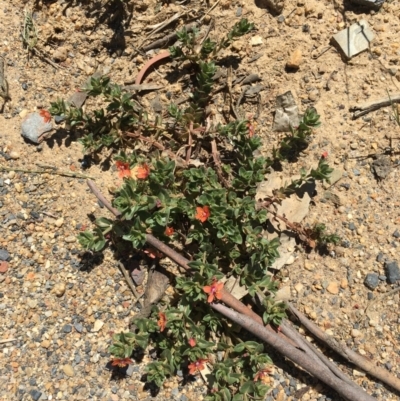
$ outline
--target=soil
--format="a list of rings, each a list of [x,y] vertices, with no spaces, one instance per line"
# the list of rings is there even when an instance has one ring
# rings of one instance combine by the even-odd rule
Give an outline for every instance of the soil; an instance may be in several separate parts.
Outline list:
[[[45,108],[58,99],[68,99],[100,66],[108,71],[112,81],[122,85],[133,83],[145,62],[162,50],[137,51],[142,47],[205,15],[201,29],[203,34],[211,24],[210,37],[220,38],[243,16],[255,24],[256,30],[237,41],[219,56],[222,70],[232,67],[232,79],[257,73],[263,88],[258,97],[243,99],[237,110],[241,115],[256,120],[256,133],[263,138],[265,149],[271,149],[283,135],[272,131],[276,96],[291,90],[301,113],[313,105],[321,116],[322,127],[315,131],[311,143],[297,163],[285,166],[284,173],[288,180],[302,168],[314,168],[323,152],[328,151],[328,161],[337,171],[337,181],[331,186],[318,186],[304,224],[321,223],[341,237],[341,244],[324,254],[296,249],[294,262],[282,269],[283,287],[288,287],[291,301],[322,328],[399,377],[400,321],[398,292],[385,297],[400,282],[389,283],[384,263],[399,260],[400,194],[398,188],[400,126],[395,118],[397,106],[381,108],[357,119],[352,118],[351,106],[398,94],[400,90],[400,1],[386,1],[379,11],[370,11],[341,1],[287,0],[281,13],[274,15],[260,1],[172,2],[163,4],[150,0],[128,1],[124,7],[117,1],[44,1],[0,0],[0,53],[5,59],[5,73],[11,97],[0,115],[0,165],[17,171],[0,173],[8,190],[2,195],[0,247],[10,252],[10,270],[1,276],[0,289],[5,307],[0,312],[0,337],[16,337],[20,342],[3,344],[0,399],[89,399],[143,399],[150,396],[140,381],[140,371],[117,383],[108,380],[111,373],[104,370],[110,338],[106,332],[124,329],[135,311],[130,309],[131,296],[127,287],[116,296],[106,282],[125,284],[111,253],[82,280],[82,274],[60,260],[51,253],[52,245],[60,243],[69,253],[79,248],[72,239],[84,225],[90,225],[90,216],[108,215],[88,189],[84,179],[48,174],[30,175],[16,169],[35,170],[40,165],[49,165],[61,171],[79,172],[93,178],[104,193],[119,183],[115,169],[96,163],[82,171],[82,148],[73,134],[60,125],[38,146],[27,142],[21,137],[21,122],[28,113]],[[156,66],[143,82],[161,85],[163,89],[143,94],[140,102],[150,110],[180,98],[187,89],[187,77],[173,75],[174,64],[167,62]],[[334,34],[361,19],[367,20],[376,37],[367,51],[348,60],[329,42]],[[47,301],[56,314],[45,323],[60,328],[74,313],[93,326],[87,337],[75,331],[70,337],[54,337],[51,332],[34,341],[35,324],[44,324],[35,309]],[[38,287],[48,281],[67,283],[66,299],[61,301],[47,290],[32,297],[39,304],[20,314],[16,305],[20,292],[29,298],[35,282],[26,277],[30,273],[40,277]],[[400,395],[335,357],[343,370],[378,400],[397,400]],[[39,38],[37,45],[44,57],[28,53],[21,40],[24,10],[31,7]],[[339,399],[330,390],[299,375],[297,389],[312,384],[301,400]],[[187,399],[202,399],[204,390],[179,390],[177,395],[173,380],[154,399],[180,399],[185,392]],[[49,378],[49,353],[43,341],[52,341],[64,373],[59,382]],[[72,364],[74,343],[93,342],[99,353],[89,353],[90,359]],[[382,176],[371,168],[372,156],[387,152],[390,162]],[[108,310],[110,318],[102,330],[103,336],[96,339],[95,321],[103,319],[95,314],[99,308]],[[278,379],[271,399],[294,400]],[[215,97],[215,117],[222,120],[226,99],[222,93]],[[6,222],[9,214],[27,214],[14,232]],[[365,285],[365,279],[371,272],[380,276],[377,288],[372,290]],[[180,17],[157,33],[151,31],[178,12]],[[28,237],[48,243],[32,250],[25,241]],[[236,102],[242,91],[241,85],[233,85],[232,94]],[[26,349],[38,358],[34,364],[26,354]],[[121,316],[113,312],[118,303],[124,311]],[[38,221],[32,221],[32,211],[42,214]],[[96,297],[94,314],[87,306],[92,304],[92,297]],[[29,204],[34,197],[38,198],[35,209]],[[70,357],[62,359],[62,346]],[[25,259],[34,260],[33,264],[23,265]],[[26,189],[32,186],[38,190],[35,194]],[[286,68],[289,61],[299,68]],[[67,369],[73,364],[75,374]],[[98,372],[98,379],[89,372]]]

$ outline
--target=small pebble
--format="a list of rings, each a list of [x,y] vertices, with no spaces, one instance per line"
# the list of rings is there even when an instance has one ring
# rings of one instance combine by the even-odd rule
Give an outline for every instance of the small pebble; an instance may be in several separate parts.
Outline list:
[[[397,261],[392,261],[390,262],[386,262],[384,265],[388,283],[392,284],[396,283],[396,281],[400,280],[400,269],[398,265]]]
[[[302,62],[302,53],[300,49],[298,48],[294,50],[290,56],[286,64],[286,67],[289,69],[299,69],[300,66]]]
[[[43,393],[35,389],[32,389],[29,393],[32,399],[32,400],[37,401],[41,398],[42,394]]]
[[[8,251],[4,249],[0,249],[0,260],[3,261],[8,261],[10,257],[10,255]]]
[[[65,283],[61,282],[59,283],[58,283],[53,287],[52,294],[53,292],[56,296],[60,297],[65,294],[66,287]]]
[[[63,366],[62,369],[65,374],[66,375],[70,377],[74,377],[75,376],[75,372],[72,366],[68,364],[67,364]]]
[[[379,284],[379,278],[378,274],[372,273],[368,273],[364,281],[365,287],[366,285],[369,289],[373,290],[377,288]]]

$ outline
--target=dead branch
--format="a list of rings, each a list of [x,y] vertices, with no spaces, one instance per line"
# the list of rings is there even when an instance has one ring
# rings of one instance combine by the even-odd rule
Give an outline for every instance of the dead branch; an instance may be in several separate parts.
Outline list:
[[[270,345],[282,354],[303,368],[333,389],[339,394],[349,400],[354,401],[376,401],[376,399],[368,394],[360,387],[356,385],[350,385],[331,373],[331,371],[325,366],[322,368],[321,364],[316,364],[314,360],[310,359],[303,351],[296,348],[286,342],[277,335],[265,330],[264,326],[253,320],[247,316],[234,311],[222,304],[218,304],[212,303],[211,307],[223,315],[255,335]]]
[[[356,105],[350,108],[353,113],[352,119],[356,119],[368,113],[379,109],[380,108],[390,106],[395,103],[400,103],[400,94],[396,94],[389,97],[385,97],[371,102],[365,103],[361,105]]]
[[[347,347],[344,343],[340,343],[332,337],[323,332],[319,327],[309,320],[289,302],[289,309],[292,313],[300,322],[308,330],[317,338],[347,360],[363,370],[370,375],[377,378],[398,391],[400,391],[400,380],[391,374],[387,370],[375,365],[373,362],[364,357]]]

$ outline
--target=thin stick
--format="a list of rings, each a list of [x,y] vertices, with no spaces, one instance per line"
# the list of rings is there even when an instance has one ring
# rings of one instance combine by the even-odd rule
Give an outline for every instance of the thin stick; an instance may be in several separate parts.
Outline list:
[[[17,341],[17,339],[13,338],[9,338],[11,339],[2,339],[0,340],[0,344],[5,344],[5,343]]]
[[[118,261],[117,264],[125,279],[132,292],[136,298],[135,302],[136,301],[140,301],[139,300],[141,296],[136,290],[136,289],[126,269],[122,263]]]
[[[33,174],[49,174],[63,176],[75,178],[91,179],[95,179],[94,178],[80,173],[64,172],[60,171],[44,170],[33,170],[13,167],[13,168],[0,165],[0,171],[12,171],[28,173]]]
[[[290,359],[297,364],[303,367],[314,376],[325,383],[343,397],[350,401],[376,401],[376,398],[369,395],[360,387],[356,385],[350,385],[331,374],[327,367],[321,368],[321,365],[317,364],[312,360],[302,351],[294,347],[286,342],[275,333],[268,331],[260,324],[251,319],[247,316],[232,310],[222,304],[218,304],[212,303],[211,307],[232,321],[238,324],[270,345],[286,357]]]
[[[168,35],[167,35],[162,38],[155,41],[145,46],[143,46],[142,50],[146,52],[148,51],[157,48],[161,48],[165,46],[167,44],[173,41],[177,41],[177,34],[178,33],[174,32]],[[187,32],[192,32],[193,28],[197,27],[197,23],[191,23],[186,25],[181,29],[186,29]]]
[[[379,109],[380,108],[389,106],[395,103],[400,103],[400,94],[396,94],[388,98],[386,97],[371,102],[365,103],[361,105],[355,105],[349,109],[354,112],[352,118],[356,119],[368,113]]]
[[[347,360],[363,370],[367,373],[377,378],[398,391],[400,391],[400,380],[393,375],[387,370],[375,365],[370,361],[354,351],[347,347],[344,343],[340,343],[330,336],[325,333],[317,326],[309,320],[289,302],[289,309],[292,313],[301,323],[305,327],[317,338],[323,342]]]

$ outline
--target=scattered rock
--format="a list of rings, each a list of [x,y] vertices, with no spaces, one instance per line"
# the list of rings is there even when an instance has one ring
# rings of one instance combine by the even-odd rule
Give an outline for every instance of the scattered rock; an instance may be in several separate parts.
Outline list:
[[[0,261],[0,273],[5,273],[7,272],[9,267],[9,263],[6,261]]]
[[[20,153],[16,151],[11,151],[9,155],[11,158],[15,160],[20,158]]]
[[[390,262],[386,262],[384,265],[388,283],[392,284],[396,283],[396,281],[400,280],[400,269],[397,262],[396,261],[392,261]]]
[[[51,121],[47,121],[46,117],[41,116],[40,114],[35,112],[36,113],[30,113],[23,121],[21,127],[21,133],[23,137],[27,139],[36,144],[38,144],[43,141],[45,133],[52,130],[53,126]]]
[[[356,329],[352,329],[351,332],[351,336],[354,338],[360,337],[362,336],[362,332],[360,330]]]
[[[104,322],[100,320],[96,320],[92,329],[92,332],[96,332],[100,331],[104,324]]]
[[[66,60],[68,56],[68,50],[66,47],[62,46],[59,46],[53,53],[53,57],[55,61],[62,62]]]
[[[290,286],[284,286],[278,290],[275,296],[275,300],[277,301],[281,301],[286,302],[290,300],[291,296]]]
[[[27,305],[32,309],[36,308],[37,307],[37,303],[38,303],[36,299],[28,299],[27,301]]]
[[[378,274],[372,273],[368,273],[364,281],[365,287],[366,285],[369,289],[373,290],[377,288],[379,284],[379,278]]]
[[[329,188],[333,185],[335,184],[342,178],[343,174],[343,170],[339,169],[334,169],[330,175],[329,183],[328,181],[324,181],[322,186],[323,186],[324,189],[328,189]]]
[[[62,226],[64,222],[64,218],[60,217],[62,218],[57,219],[54,224],[55,224],[56,227],[60,227]]]
[[[359,5],[363,7],[366,7],[373,10],[379,10],[379,9],[385,1],[386,0],[350,0],[350,2],[356,5]]]
[[[8,261],[10,257],[10,253],[6,250],[4,249],[0,249],[0,260],[3,261]]]
[[[300,49],[296,49],[290,56],[286,64],[286,67],[289,69],[299,69],[300,66],[302,62],[302,53]]]
[[[257,46],[262,44],[263,42],[262,37],[260,36],[253,36],[250,40],[250,44],[253,46]]]
[[[341,31],[334,35],[332,39],[337,44],[339,48],[343,53],[349,59],[362,52],[369,49],[371,43],[374,38],[374,34],[370,28],[366,20],[360,20],[349,27]]]
[[[339,287],[337,282],[330,282],[326,288],[326,290],[330,293],[335,295],[339,293]]]
[[[66,375],[70,377],[74,377],[75,376],[75,372],[72,366],[68,364],[67,364],[63,366],[62,369],[65,374]]]
[[[399,238],[400,238],[400,232],[397,228],[392,235],[394,236],[392,237]]]
[[[83,325],[80,323],[74,323],[74,327],[75,329],[78,333],[82,333],[83,329]]]
[[[56,296],[60,297],[64,295],[66,288],[66,287],[65,283],[61,282],[59,283],[58,283],[53,287],[52,294],[53,292]]]
[[[51,343],[49,340],[43,340],[40,345],[41,345],[41,347],[48,349],[50,347]]]
[[[42,396],[42,392],[39,391],[35,389],[32,389],[29,393],[31,397],[34,401],[38,401],[41,397]]]

